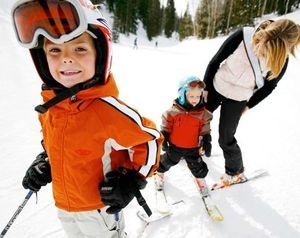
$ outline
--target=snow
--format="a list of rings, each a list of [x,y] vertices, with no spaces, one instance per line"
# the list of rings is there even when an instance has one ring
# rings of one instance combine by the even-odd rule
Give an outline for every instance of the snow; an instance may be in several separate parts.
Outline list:
[[[193,180],[183,162],[166,173],[166,194],[170,202],[184,201],[183,205],[175,207],[173,215],[158,222],[146,225],[136,217],[135,213],[141,209],[134,199],[125,210],[128,237],[159,238],[193,238],[197,237],[208,238],[245,238],[249,237],[264,238],[300,237],[300,211],[299,207],[300,195],[300,182],[299,178],[300,162],[300,129],[299,125],[300,109],[299,52],[298,59],[291,57],[287,72],[272,95],[242,117],[237,136],[243,155],[246,172],[261,168],[268,169],[269,176],[247,183],[212,193],[212,197],[222,212],[225,218],[223,222],[213,222],[207,215]],[[0,149],[1,153],[0,182],[0,227],[4,228],[27,194],[21,184],[24,173],[37,154],[41,151],[40,140],[40,127],[34,107],[40,103],[40,80],[31,61],[28,51],[17,44],[8,14],[11,4],[11,0],[1,0],[0,7],[0,63],[1,67],[0,74]],[[143,35],[139,35],[139,50],[132,50],[134,36],[122,37],[121,42],[114,45],[113,71],[120,90],[120,98],[159,125],[161,113],[169,107],[176,96],[177,84],[183,76],[194,74],[202,77],[208,62],[224,39],[204,40],[189,39],[179,44],[175,39],[168,41],[159,37],[158,48],[154,48],[154,41],[150,42]],[[6,238],[62,238],[64,234],[56,215],[56,209],[53,203],[51,186],[46,186],[38,193],[38,197],[32,196],[7,233]],[[212,123],[213,149],[211,158],[204,158],[211,170],[206,180],[210,184],[224,172],[224,161],[217,140],[218,110]],[[151,177],[146,189],[142,191],[150,207],[155,211],[154,203],[153,182]],[[300,11],[286,16],[300,23]]]

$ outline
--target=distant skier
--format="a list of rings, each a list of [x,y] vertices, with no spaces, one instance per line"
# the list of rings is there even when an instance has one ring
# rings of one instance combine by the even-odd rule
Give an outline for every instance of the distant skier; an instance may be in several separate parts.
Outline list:
[[[138,45],[137,40],[138,42],[137,36],[134,40],[134,44],[133,49],[138,49]]]

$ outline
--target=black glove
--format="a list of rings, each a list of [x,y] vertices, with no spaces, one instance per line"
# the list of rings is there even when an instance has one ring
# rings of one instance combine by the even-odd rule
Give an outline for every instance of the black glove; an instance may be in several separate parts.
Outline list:
[[[26,173],[23,179],[22,184],[25,189],[29,189],[36,192],[40,190],[41,186],[44,186],[52,181],[51,174],[51,170],[50,165],[48,161],[46,161],[47,156],[46,152],[41,152],[36,158],[26,172]]]
[[[167,151],[169,147],[169,144],[167,140],[165,138],[162,144],[162,149],[163,151]]]
[[[111,206],[105,211],[110,214],[113,214],[118,212],[128,205],[135,196],[139,190],[144,188],[146,186],[147,182],[144,177],[141,176],[137,171],[131,170],[121,167],[118,170],[109,172],[106,175],[106,180],[100,184],[99,188],[103,203],[106,205]]]
[[[162,149],[163,151],[167,151],[169,147],[169,133],[165,131],[161,131],[162,135],[163,133],[164,139],[162,145]]]
[[[211,156],[212,144],[211,145],[212,138],[210,134],[207,134],[203,136],[202,144],[202,148],[204,151],[206,157],[210,157]]]

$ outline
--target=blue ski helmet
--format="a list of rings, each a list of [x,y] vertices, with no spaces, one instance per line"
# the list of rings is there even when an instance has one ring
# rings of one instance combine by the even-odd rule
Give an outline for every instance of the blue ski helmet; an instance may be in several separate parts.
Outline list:
[[[180,81],[178,89],[178,100],[179,104],[184,105],[186,102],[186,91],[190,89],[191,88],[198,86],[199,88],[204,89],[205,87],[205,83],[202,81],[201,81],[199,77],[195,76],[189,76]]]

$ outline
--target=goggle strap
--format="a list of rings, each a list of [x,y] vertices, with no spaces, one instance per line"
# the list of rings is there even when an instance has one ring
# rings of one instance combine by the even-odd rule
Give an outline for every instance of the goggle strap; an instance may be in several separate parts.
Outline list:
[[[45,103],[37,106],[35,107],[35,111],[39,112],[39,113],[43,114],[48,111],[49,108],[53,106],[67,98],[71,97],[72,96],[79,92],[81,89],[81,85],[76,85],[68,89],[66,89],[61,92],[51,99]]]

